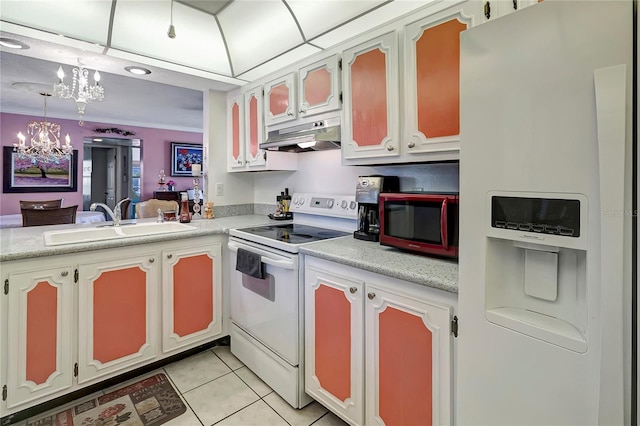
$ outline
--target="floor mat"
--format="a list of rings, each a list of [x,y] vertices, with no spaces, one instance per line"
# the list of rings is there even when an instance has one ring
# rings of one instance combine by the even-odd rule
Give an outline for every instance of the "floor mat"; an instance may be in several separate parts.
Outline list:
[[[186,412],[186,407],[165,375],[160,373],[96,398],[74,406],[51,415],[28,422],[27,426],[114,426],[118,425],[129,426],[158,426]]]

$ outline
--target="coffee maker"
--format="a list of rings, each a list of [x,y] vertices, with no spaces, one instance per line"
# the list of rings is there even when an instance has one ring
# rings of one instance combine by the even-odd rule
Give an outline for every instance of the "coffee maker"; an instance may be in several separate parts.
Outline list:
[[[356,189],[356,201],[358,204],[358,224],[357,229],[354,233],[354,238],[369,241],[379,241],[379,234],[380,230],[379,221],[378,200],[380,192],[399,192],[399,178],[394,176],[371,175],[373,176],[362,176],[358,177]]]

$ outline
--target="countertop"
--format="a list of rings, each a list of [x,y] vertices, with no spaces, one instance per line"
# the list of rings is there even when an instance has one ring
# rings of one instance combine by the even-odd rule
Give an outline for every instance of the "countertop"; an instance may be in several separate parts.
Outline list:
[[[304,254],[403,280],[453,293],[458,293],[458,262],[451,260],[447,260],[412,254],[390,247],[382,246],[376,242],[369,242],[355,239],[351,236],[344,237],[306,244],[300,247],[299,251]]]
[[[93,228],[96,224],[79,224],[12,228],[0,229],[0,262],[47,256],[57,255],[128,246],[136,244],[141,244],[228,233],[228,229],[272,224],[276,222],[263,215],[243,215],[218,218],[210,220],[201,219],[192,221],[188,224],[194,226],[195,230],[169,234],[159,234],[147,236],[123,238],[85,243],[70,244],[57,246],[48,246],[44,244],[43,232],[57,230],[85,228]],[[127,220],[122,223],[141,222],[155,222],[155,219],[145,219],[141,220]],[[280,221],[276,223],[284,223]]]
[[[357,268],[453,293],[458,292],[458,264],[454,261],[433,258],[407,253],[394,248],[382,246],[378,243],[358,240],[349,236],[300,245],[300,253],[343,264]],[[46,226],[0,229],[0,262],[129,246],[136,244],[142,244],[228,233],[228,229],[284,223],[280,221],[276,222],[263,215],[243,215],[218,218],[211,220],[195,220],[189,223],[197,229],[177,233],[125,238],[84,243],[71,244],[49,247],[44,244],[43,231],[96,227],[95,224],[85,224]],[[155,219],[144,219],[137,222],[156,222]],[[122,223],[136,222],[137,220],[127,220]]]

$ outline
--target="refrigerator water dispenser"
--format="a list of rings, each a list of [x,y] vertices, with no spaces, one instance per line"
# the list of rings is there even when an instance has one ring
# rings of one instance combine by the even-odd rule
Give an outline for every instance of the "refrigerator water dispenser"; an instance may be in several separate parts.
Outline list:
[[[587,326],[587,260],[586,239],[587,199],[579,194],[504,193],[490,192],[488,202],[490,223],[487,233],[487,247],[485,301],[485,317],[489,322],[582,354],[587,350],[586,330]]]

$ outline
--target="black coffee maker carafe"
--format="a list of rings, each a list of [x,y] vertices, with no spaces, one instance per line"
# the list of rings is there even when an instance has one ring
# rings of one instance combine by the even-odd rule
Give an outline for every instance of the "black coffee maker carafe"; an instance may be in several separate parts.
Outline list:
[[[399,177],[393,176],[371,175],[373,176],[362,176],[358,177],[356,189],[356,201],[358,204],[358,220],[357,229],[354,233],[354,238],[369,241],[379,241],[379,233],[380,229],[379,222],[379,203],[378,199],[381,192],[399,192]]]

